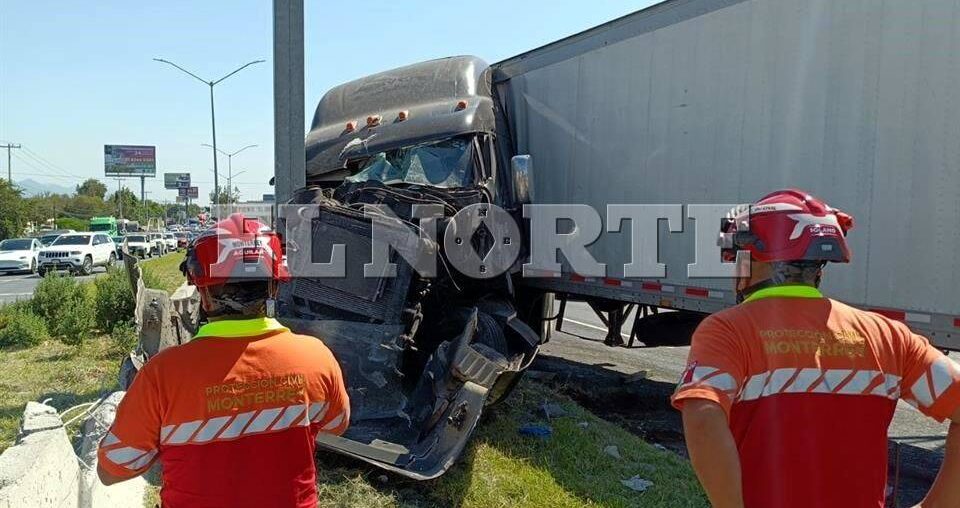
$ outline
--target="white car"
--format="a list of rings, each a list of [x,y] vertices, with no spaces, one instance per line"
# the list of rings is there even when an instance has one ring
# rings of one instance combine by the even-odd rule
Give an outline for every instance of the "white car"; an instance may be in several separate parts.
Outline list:
[[[166,244],[163,238],[163,234],[158,232],[151,232],[147,233],[149,240],[152,244],[152,253],[159,256],[166,254],[167,249]]]
[[[140,233],[132,233],[124,236],[124,250],[128,253],[143,259],[151,256],[153,249],[152,243],[146,234]]]
[[[36,272],[38,264],[38,254],[42,246],[39,240],[35,238],[19,238],[0,241],[0,273],[8,273],[16,271],[20,271],[32,273]]]
[[[106,267],[115,263],[117,259],[114,242],[107,234],[92,232],[83,232],[60,235],[51,245],[40,250],[38,272],[42,276],[53,270],[64,270],[85,275],[90,274],[97,265]]]
[[[178,249],[177,240],[176,236],[172,233],[168,232],[163,234],[163,238],[164,242],[167,252],[177,251]]]

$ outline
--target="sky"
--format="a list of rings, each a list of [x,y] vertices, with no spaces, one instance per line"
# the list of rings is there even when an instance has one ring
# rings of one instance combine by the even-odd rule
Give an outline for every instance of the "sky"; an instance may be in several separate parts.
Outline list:
[[[233,157],[233,179],[244,200],[254,200],[273,190],[267,183],[273,172],[272,2],[268,0],[195,1],[171,0],[160,2],[105,0],[74,2],[39,0],[0,0],[0,144],[20,143],[23,149],[13,151],[13,178],[73,187],[87,178],[100,178],[114,191],[120,183],[103,177],[103,144],[156,145],[157,178],[147,180],[148,199],[173,202],[177,191],[163,189],[162,172],[190,172],[204,204],[213,185],[212,154],[202,143],[211,143],[209,87],[172,67],[152,60],[160,57],[174,62],[207,80],[216,79],[247,62],[263,58],[268,62],[251,66],[215,87],[217,147],[229,153],[252,144],[258,145]],[[322,93],[340,83],[399,66],[450,55],[473,54],[492,63],[646,7],[656,1],[489,0],[481,4],[414,0],[368,0],[364,2],[327,2],[305,0],[305,120],[308,124]],[[219,169],[224,178],[228,175],[227,159],[221,155]],[[0,150],[0,168],[6,177],[6,150]],[[139,192],[139,182],[130,178],[121,184]]]

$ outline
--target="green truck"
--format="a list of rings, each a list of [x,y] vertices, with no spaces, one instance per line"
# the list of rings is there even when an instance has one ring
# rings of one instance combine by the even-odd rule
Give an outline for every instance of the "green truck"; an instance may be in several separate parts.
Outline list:
[[[119,235],[118,224],[117,219],[111,216],[112,217],[94,217],[90,219],[89,230],[95,232],[103,232],[111,236],[115,236]]]

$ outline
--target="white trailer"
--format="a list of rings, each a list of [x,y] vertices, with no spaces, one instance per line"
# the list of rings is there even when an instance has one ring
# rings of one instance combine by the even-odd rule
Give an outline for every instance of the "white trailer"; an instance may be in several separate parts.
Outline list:
[[[944,349],[960,349],[960,226],[960,0],[879,1],[875,0],[671,0],[493,65],[496,92],[511,129],[513,152],[534,157],[534,202],[587,204],[602,212],[615,203],[746,203],[780,187],[799,187],[856,216],[857,225],[850,235],[853,263],[827,267],[823,288],[828,295],[903,321]],[[668,265],[667,279],[629,280],[622,277],[622,265],[630,260],[629,233],[605,233],[588,250],[612,271],[607,278],[582,277],[565,269],[559,279],[527,279],[525,283],[544,290],[709,313],[736,303],[729,281],[686,278],[686,264],[694,261],[692,222],[681,235],[660,229],[660,261]]]

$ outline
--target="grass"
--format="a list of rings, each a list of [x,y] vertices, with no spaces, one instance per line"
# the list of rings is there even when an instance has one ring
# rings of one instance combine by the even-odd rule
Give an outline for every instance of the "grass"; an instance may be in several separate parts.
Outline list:
[[[69,346],[53,339],[37,346],[18,350],[0,350],[0,410],[0,452],[13,445],[17,435],[24,406],[29,401],[51,400],[47,403],[61,411],[78,404],[94,401],[116,389],[120,354],[107,337],[99,337],[79,346]]]
[[[185,252],[175,252],[164,256],[140,262],[144,272],[144,282],[149,287],[159,289],[163,289],[170,293],[174,291],[184,282],[184,278],[182,274],[179,270],[179,266],[185,257]]]
[[[335,507],[478,507],[704,507],[708,504],[687,462],[670,452],[659,450],[619,427],[595,416],[568,398],[536,382],[522,382],[519,388],[502,405],[492,409],[481,423],[461,462],[440,479],[424,483],[413,482],[366,467],[357,467],[334,457],[322,456],[318,461],[320,505]],[[519,426],[530,422],[549,424],[554,434],[545,440],[521,436],[516,432]],[[655,485],[643,493],[634,492],[619,482],[635,475],[653,481]],[[560,404],[568,415],[545,422],[539,409],[544,402]],[[603,451],[609,444],[617,447],[622,458],[614,458]]]
[[[29,401],[40,401],[52,399],[47,403],[61,411],[78,404],[93,401],[117,388],[117,375],[119,364],[126,351],[118,351],[108,335],[102,335],[78,347],[51,340],[34,347],[8,350],[0,350],[0,378],[0,452],[13,445],[17,436],[24,406]],[[144,263],[144,268],[149,274],[146,279],[150,286],[172,291],[183,281],[177,267],[183,258],[182,252],[150,260]]]

